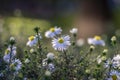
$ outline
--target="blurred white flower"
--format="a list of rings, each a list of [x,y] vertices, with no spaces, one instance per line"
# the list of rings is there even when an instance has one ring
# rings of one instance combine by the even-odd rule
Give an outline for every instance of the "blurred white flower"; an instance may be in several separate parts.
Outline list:
[[[105,46],[105,44],[104,40],[102,40],[100,36],[96,36],[93,38],[88,38],[88,44],[97,45]]]
[[[77,28],[74,28],[70,30],[70,33],[75,34],[77,34],[78,30]]]
[[[108,51],[108,49],[104,49],[103,52],[103,53],[107,53]]]
[[[30,53],[34,53],[36,51],[33,49],[34,48],[30,49]]]
[[[22,64],[20,60],[18,59],[14,59],[16,60],[13,60],[11,65],[9,66],[14,67],[15,70],[18,71],[21,69]]]
[[[47,55],[47,59],[53,60],[54,58],[54,54],[52,53],[48,53]]]
[[[48,65],[48,69],[50,72],[54,72],[55,71],[55,67],[53,63],[49,63]]]
[[[11,56],[11,61],[16,55],[16,48],[17,47],[13,46],[11,51],[10,45],[5,51],[5,55],[3,56],[3,60],[8,63],[9,63],[10,57]],[[11,54],[12,55],[10,55],[10,54]]]
[[[102,61],[100,54],[97,58],[97,62],[99,65]]]
[[[68,35],[66,36],[60,37],[56,39],[55,37],[52,41],[52,45],[55,50],[62,51],[67,50],[70,45],[71,45],[70,41],[70,37]]]
[[[112,60],[111,59],[107,60],[106,64],[105,62],[105,67],[108,68],[111,66],[111,67],[116,68],[114,69],[120,68],[120,55],[119,54],[115,56],[114,56]]]
[[[79,46],[79,47],[84,45],[85,43],[84,39],[81,38],[77,40],[76,45]]]
[[[45,70],[45,75],[47,76],[51,76],[51,72],[47,70],[46,72]]]
[[[112,58],[114,59],[112,60],[116,61],[120,61],[120,55],[118,54]]]
[[[50,38],[52,38],[56,36],[57,35],[61,34],[62,30],[63,29],[55,27],[53,28],[49,28],[51,29],[45,32],[45,37]]]
[[[31,61],[28,59],[29,58],[25,59],[25,61],[23,62],[28,63]]]
[[[111,38],[111,42],[112,40],[113,42],[117,40],[116,36],[114,36]]]
[[[1,71],[0,76],[1,77],[5,76],[4,75]]]
[[[24,79],[22,80],[28,80],[28,78],[24,77]]]
[[[110,68],[111,65],[112,67],[112,63],[111,59],[108,59],[105,63],[104,67],[106,68]]]
[[[15,41],[15,38],[14,37],[10,37],[10,41]]]
[[[43,59],[42,64],[43,67],[46,67],[47,65],[47,59]]]
[[[115,56],[114,56],[112,60],[113,67],[115,68],[119,68],[120,66],[120,55],[119,54]]]

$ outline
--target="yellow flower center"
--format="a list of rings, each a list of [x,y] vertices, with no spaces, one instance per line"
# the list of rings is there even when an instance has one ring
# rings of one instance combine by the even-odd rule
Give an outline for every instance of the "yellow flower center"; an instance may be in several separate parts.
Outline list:
[[[50,31],[53,32],[55,31],[55,28],[50,28]]]
[[[112,80],[117,80],[117,76],[116,75],[112,75]]]
[[[6,49],[5,52],[5,54],[9,54],[10,52],[10,50]]]
[[[63,43],[64,42],[63,38],[59,38],[58,41],[59,43]]]
[[[16,65],[12,64],[10,66],[11,68],[15,66]]]
[[[31,41],[35,40],[34,39],[34,36],[30,36],[28,39]]]
[[[95,36],[94,39],[97,40],[101,40],[101,37],[99,36]]]

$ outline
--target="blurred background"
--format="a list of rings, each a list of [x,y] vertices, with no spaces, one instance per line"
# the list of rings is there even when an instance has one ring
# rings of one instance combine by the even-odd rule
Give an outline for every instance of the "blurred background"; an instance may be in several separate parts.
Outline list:
[[[4,45],[2,43],[8,40],[10,36],[15,36],[17,40],[17,45],[22,46],[20,47],[25,46],[25,45],[27,41],[27,37],[34,34],[33,29],[34,27],[39,26],[42,32],[43,31],[44,32],[45,31],[51,27],[57,26],[62,28],[63,30],[64,28],[64,33],[70,32],[67,30],[70,29],[73,27],[77,27],[79,30],[78,34],[78,38],[84,38],[91,37],[95,35],[105,35],[103,34],[109,35],[113,35],[115,34],[120,35],[120,29],[119,31],[120,25],[120,0],[0,0],[0,47]]]

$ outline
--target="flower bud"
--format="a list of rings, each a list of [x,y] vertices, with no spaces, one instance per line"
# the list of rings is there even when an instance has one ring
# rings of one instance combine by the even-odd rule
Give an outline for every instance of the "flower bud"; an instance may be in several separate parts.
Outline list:
[[[96,48],[94,46],[90,46],[90,52],[91,52]]]
[[[45,73],[45,75],[49,77],[50,75],[51,77],[51,72],[47,70]]]
[[[103,55],[107,55],[106,54],[108,51],[108,49],[104,49],[103,51]]]
[[[15,44],[15,38],[14,37],[10,37],[10,43],[11,45]]]
[[[113,45],[115,45],[117,40],[116,36],[113,36],[111,39]]]
[[[87,69],[84,71],[88,74],[90,74],[90,70],[88,69]]]
[[[25,59],[25,63],[29,63],[31,61],[28,59],[29,58]]]
[[[70,33],[75,34],[77,34],[78,30],[77,28],[72,28],[74,29],[70,30]]]
[[[34,49],[30,49],[30,53],[34,53],[36,51]]]
[[[54,54],[52,53],[48,53],[47,55],[47,59],[53,60],[54,58]]]

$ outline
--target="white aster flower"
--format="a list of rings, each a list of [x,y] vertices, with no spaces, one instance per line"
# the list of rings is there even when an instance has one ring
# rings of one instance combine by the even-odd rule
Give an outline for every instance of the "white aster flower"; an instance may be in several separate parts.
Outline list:
[[[119,54],[115,56],[113,58],[114,61],[120,61],[120,55]]]
[[[77,34],[78,30],[77,28],[74,28],[70,30],[70,33],[75,34]]]
[[[84,39],[78,39],[76,43],[77,46],[83,46],[85,43]]]
[[[30,36],[28,39],[28,41],[26,45],[30,47],[35,46],[38,42],[38,38],[41,39],[42,39],[42,37],[40,33],[39,34],[34,36]]]
[[[54,64],[50,63],[48,65],[48,69],[50,72],[54,72],[55,71],[55,67]]]
[[[12,61],[12,64],[9,66],[13,67],[16,71],[19,71],[21,68],[22,64],[20,60],[18,59],[14,59],[16,60]]]
[[[57,35],[61,34],[62,30],[63,29],[55,27],[53,28],[49,28],[51,29],[45,32],[45,37],[50,38],[52,38],[56,36]]]
[[[120,55],[119,54],[115,56],[114,56],[112,60],[113,67],[115,68],[119,68],[120,66]]]
[[[12,52],[10,46],[5,50],[5,54],[3,58],[3,60],[8,63],[9,63],[10,57],[11,56],[11,61],[16,55],[16,47],[14,45],[12,48]],[[11,54],[12,55],[10,55],[10,54]]]
[[[54,58],[54,54],[52,53],[48,53],[47,55],[47,59],[53,60]]]
[[[52,45],[55,50],[62,51],[67,50],[70,45],[71,45],[70,41],[70,37],[68,35],[66,36],[61,37],[57,38],[54,38],[52,41]]]
[[[38,40],[35,36],[31,36],[27,39],[29,40],[26,45],[30,47],[35,46],[37,44]]]
[[[120,80],[120,72],[113,70],[110,72],[110,78],[107,80]]]
[[[110,59],[108,59],[105,63],[104,67],[106,68],[110,68],[111,65],[112,67],[112,60]]]
[[[105,44],[104,40],[102,40],[100,36],[96,36],[93,38],[88,38],[88,44],[97,45],[105,46]]]

